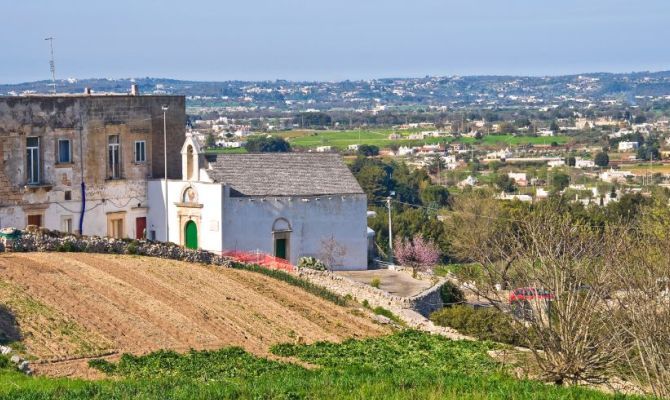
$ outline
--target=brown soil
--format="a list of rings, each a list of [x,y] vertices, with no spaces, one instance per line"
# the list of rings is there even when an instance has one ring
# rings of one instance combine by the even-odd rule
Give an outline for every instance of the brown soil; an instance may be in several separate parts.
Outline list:
[[[87,366],[87,357],[106,355],[113,358],[124,352],[140,354],[160,349],[183,351],[190,349],[212,349],[233,345],[240,346],[255,354],[266,355],[270,346],[276,343],[302,341],[308,343],[320,340],[338,341],[345,338],[378,335],[388,331],[353,308],[341,307],[280,281],[255,273],[145,257],[71,253],[0,253],[0,302],[8,305],[11,315],[0,314],[0,326],[15,318],[26,353],[37,358],[36,369],[39,374],[68,376],[97,377]]]

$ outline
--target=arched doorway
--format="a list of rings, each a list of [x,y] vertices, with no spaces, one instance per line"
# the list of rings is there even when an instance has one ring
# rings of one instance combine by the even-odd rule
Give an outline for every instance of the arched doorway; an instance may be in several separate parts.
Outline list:
[[[191,249],[198,249],[198,239],[197,226],[194,221],[188,221],[185,225],[184,231],[185,243],[185,247]]]
[[[272,227],[273,240],[274,244],[274,256],[281,259],[290,260],[290,242],[291,226],[289,221],[283,217],[275,220]]]

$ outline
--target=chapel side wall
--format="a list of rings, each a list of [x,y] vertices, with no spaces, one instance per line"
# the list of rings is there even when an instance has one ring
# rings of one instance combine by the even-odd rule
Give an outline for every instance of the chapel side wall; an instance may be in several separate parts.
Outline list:
[[[346,250],[335,269],[367,269],[367,202],[364,194],[359,195],[340,195],[309,197],[272,197],[262,198],[240,197],[228,197],[224,199],[223,231],[224,248],[228,250],[259,251],[273,255],[274,247],[272,228],[274,221],[280,218],[285,218],[290,222],[292,230],[290,237],[290,262],[295,265],[301,256],[322,257],[323,242],[332,238]]]

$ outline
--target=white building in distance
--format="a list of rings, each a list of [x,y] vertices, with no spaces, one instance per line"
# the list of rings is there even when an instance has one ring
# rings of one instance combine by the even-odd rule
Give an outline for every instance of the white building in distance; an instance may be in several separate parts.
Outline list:
[[[639,146],[639,142],[627,141],[620,141],[618,145],[618,151],[622,152],[627,151],[637,150]]]
[[[199,248],[218,253],[230,251],[259,252],[288,260],[295,265],[302,256],[312,256],[330,263],[332,269],[351,270],[367,268],[367,197],[338,154],[290,153],[235,154],[204,155],[197,140],[187,136],[182,151],[182,180],[168,180],[168,200],[169,240],[190,248]],[[148,222],[150,239],[164,240],[166,236],[164,180],[151,180],[148,185],[149,207]]]

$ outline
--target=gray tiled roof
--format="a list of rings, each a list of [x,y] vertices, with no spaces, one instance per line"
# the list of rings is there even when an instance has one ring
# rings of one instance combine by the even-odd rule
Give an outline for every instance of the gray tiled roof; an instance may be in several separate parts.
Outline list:
[[[225,154],[217,155],[216,160],[210,164],[211,168],[208,172],[209,176],[216,182],[223,183],[231,186],[231,196],[300,196],[338,194],[360,194],[364,193],[357,181],[338,154],[290,153],[262,153],[260,154]]]

